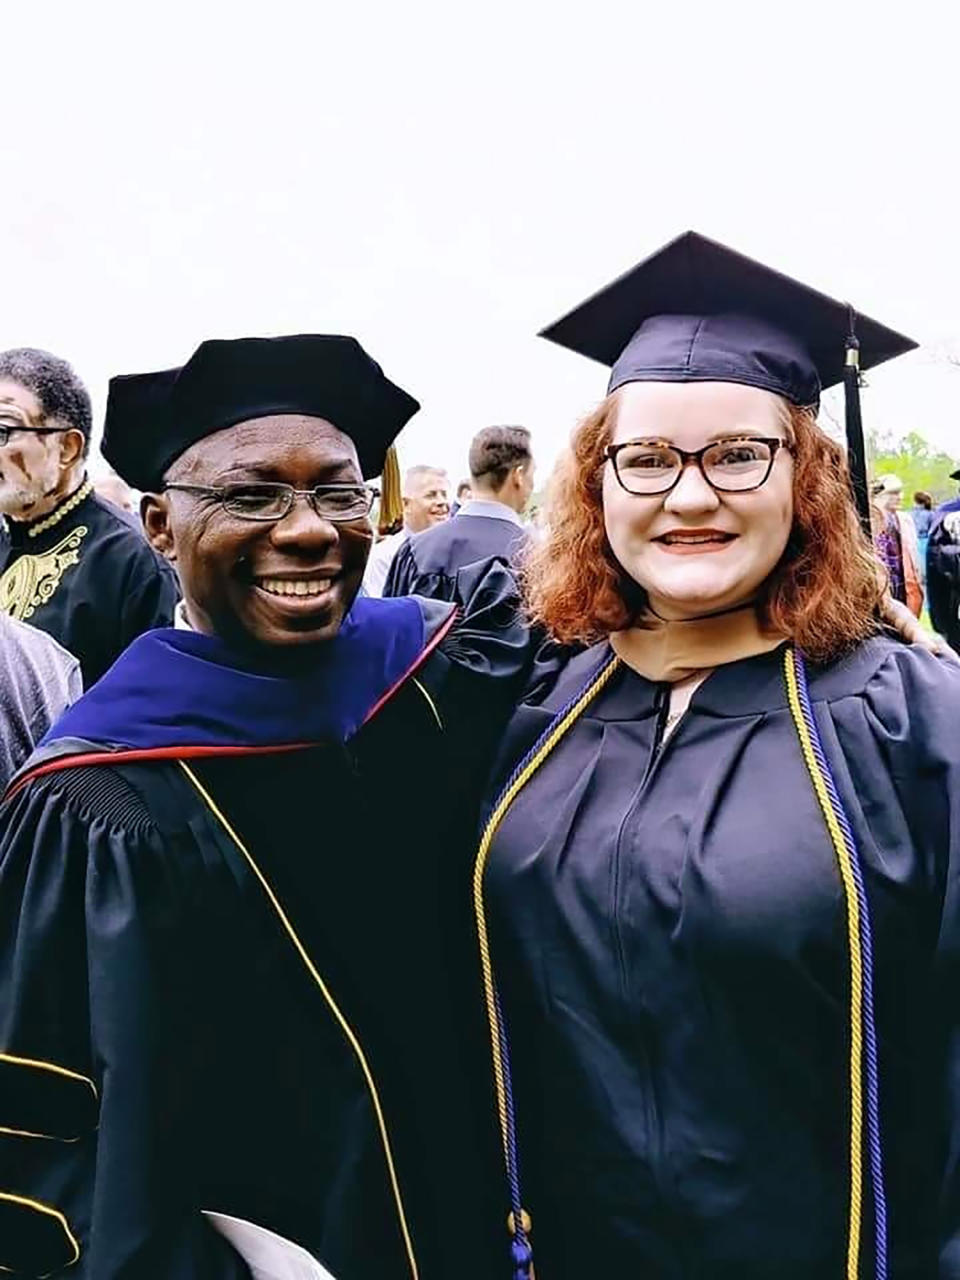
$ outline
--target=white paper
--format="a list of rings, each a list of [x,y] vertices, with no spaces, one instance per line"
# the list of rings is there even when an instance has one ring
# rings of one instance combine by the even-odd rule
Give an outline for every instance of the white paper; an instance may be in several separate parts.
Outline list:
[[[223,1235],[244,1260],[251,1271],[254,1280],[336,1280],[316,1259],[300,1246],[265,1228],[244,1220],[211,1211],[203,1211],[210,1224]]]

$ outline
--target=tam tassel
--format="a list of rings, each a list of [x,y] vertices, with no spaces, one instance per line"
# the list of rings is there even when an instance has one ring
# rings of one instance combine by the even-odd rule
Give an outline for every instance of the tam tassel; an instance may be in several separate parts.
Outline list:
[[[860,395],[861,376],[860,371],[860,345],[855,333],[855,312],[849,307],[849,332],[846,342],[846,358],[844,370],[845,421],[848,450],[848,460],[854,499],[861,524],[868,539],[872,538],[869,495],[867,481],[866,451],[862,422]]]
[[[399,525],[403,517],[402,488],[398,457],[395,447],[391,445],[386,452],[381,477],[381,489],[378,525],[381,536],[391,532]]]

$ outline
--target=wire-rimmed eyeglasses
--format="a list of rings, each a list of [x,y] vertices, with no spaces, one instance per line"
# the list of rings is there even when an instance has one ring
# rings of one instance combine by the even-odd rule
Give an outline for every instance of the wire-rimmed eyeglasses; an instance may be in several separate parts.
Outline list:
[[[369,515],[378,490],[366,485],[333,484],[319,485],[307,490],[299,490],[285,483],[252,482],[212,486],[171,483],[164,489],[196,493],[218,500],[228,514],[239,519],[258,521],[278,521],[288,515],[297,498],[305,498],[320,518],[336,523],[361,519]]]
[[[675,487],[688,463],[695,463],[704,479],[714,490],[726,493],[747,492],[761,487],[768,479],[778,452],[782,448],[789,451],[791,447],[783,438],[744,436],[715,441],[696,451],[686,451],[660,439],[642,439],[608,445],[603,452],[613,466],[618,482],[629,493],[640,496],[665,494]]]

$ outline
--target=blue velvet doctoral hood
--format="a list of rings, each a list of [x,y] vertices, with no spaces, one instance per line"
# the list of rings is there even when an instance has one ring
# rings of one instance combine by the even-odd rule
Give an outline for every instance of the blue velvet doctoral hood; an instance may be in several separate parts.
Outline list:
[[[238,652],[216,637],[189,631],[158,629],[146,633],[133,642],[101,680],[65,713],[40,744],[40,755],[56,743],[72,740],[120,750],[169,750],[177,748],[265,748],[322,741],[347,741],[415,666],[452,618],[453,606],[446,609],[440,629],[414,597],[384,600],[358,598],[336,636],[316,650],[316,663],[304,671],[283,655],[266,662]]]

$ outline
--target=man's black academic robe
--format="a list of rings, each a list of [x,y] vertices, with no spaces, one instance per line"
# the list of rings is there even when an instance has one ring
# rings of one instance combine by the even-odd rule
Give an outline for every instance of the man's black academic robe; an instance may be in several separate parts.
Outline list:
[[[149,545],[134,518],[102,499],[87,484],[44,519],[26,523],[9,521],[5,537],[0,538],[0,609],[51,634],[80,661],[85,688],[95,682],[135,637],[152,628],[171,625],[179,591],[173,570]]]
[[[480,613],[464,617],[350,740],[283,753],[200,756],[181,764],[176,758],[54,769],[13,793],[0,820],[0,1263],[28,1276],[66,1273],[78,1280],[229,1280],[249,1275],[244,1264],[200,1214],[204,1209],[253,1221],[305,1247],[340,1280],[487,1280],[503,1274],[503,1201],[492,1122],[481,1106],[482,1025],[469,918],[470,837],[486,757],[527,656],[511,581],[494,567],[475,594]]]
[[[936,512],[931,526],[927,556],[927,581],[930,615],[935,629],[943,635],[954,649],[960,650],[960,497],[943,504]]]
[[[470,514],[462,511],[457,516],[407,539],[398,550],[389,569],[383,593],[386,598],[417,594],[433,599],[452,600],[457,598],[457,576],[459,572],[478,563],[496,559],[514,567],[522,556],[527,536],[523,527],[505,516]]]

